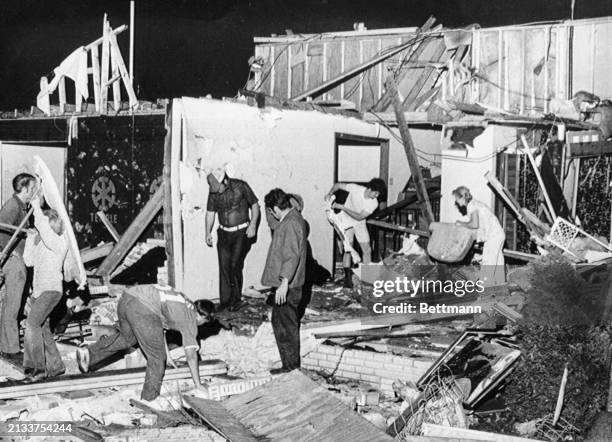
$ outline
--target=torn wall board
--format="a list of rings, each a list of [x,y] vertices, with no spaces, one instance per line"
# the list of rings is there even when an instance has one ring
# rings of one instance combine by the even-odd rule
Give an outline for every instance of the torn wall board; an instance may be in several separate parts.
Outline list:
[[[333,252],[332,230],[323,213],[323,198],[334,182],[336,171],[337,145],[347,145],[346,134],[361,140],[388,144],[388,158],[383,173],[389,177],[389,194],[393,200],[409,179],[409,170],[403,147],[393,136],[378,124],[367,123],[359,119],[313,111],[253,107],[243,103],[205,99],[181,98],[172,102],[172,146],[181,162],[170,164],[173,199],[181,209],[173,212],[173,240],[176,286],[193,299],[218,297],[218,260],[216,248],[205,245],[205,217],[208,192],[207,171],[230,167],[229,176],[246,181],[252,188],[262,207],[264,196],[275,187],[301,195],[304,200],[303,214],[310,226],[310,241],[315,259],[328,269],[332,268]],[[261,222],[256,240],[246,258],[244,273],[244,287],[251,285],[258,287],[270,240],[270,232],[265,222]],[[439,132],[414,130],[415,141],[425,150],[439,152]],[[216,227],[212,235],[216,245]]]

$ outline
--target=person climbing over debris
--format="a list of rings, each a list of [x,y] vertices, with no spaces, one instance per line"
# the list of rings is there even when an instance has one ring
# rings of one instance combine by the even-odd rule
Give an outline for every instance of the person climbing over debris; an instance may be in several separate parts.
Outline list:
[[[141,394],[141,399],[150,403],[153,408],[162,409],[166,407],[164,403],[156,400],[160,394],[167,357],[164,329],[168,329],[180,332],[187,363],[196,389],[203,389],[200,379],[198,364],[198,326],[210,321],[214,314],[210,306],[210,301],[202,300],[191,302],[181,293],[168,286],[152,284],[130,287],[122,293],[117,306],[118,323],[110,334],[102,336],[98,341],[88,346],[77,349],[76,357],[79,368],[82,372],[87,372],[109,357],[120,351],[126,350],[136,345],[140,347],[147,359],[147,365],[144,384]]]
[[[50,314],[62,298],[63,290],[63,269],[68,250],[68,241],[65,235],[63,222],[58,213],[53,209],[42,211],[40,199],[36,197],[30,202],[33,209],[35,230],[30,232],[26,240],[23,257],[25,264],[34,269],[33,286],[30,309],[26,321],[24,340],[24,347],[23,366],[29,381],[33,382],[58,376],[65,372],[65,367],[54,339],[50,326]]]
[[[475,200],[466,186],[461,186],[453,190],[452,194],[455,198],[455,204],[461,214],[469,217],[469,221],[456,221],[456,225],[467,227],[476,231],[476,242],[484,242],[483,247],[481,267],[481,278],[486,286],[495,286],[505,283],[505,264],[503,252],[503,246],[505,242],[505,233],[499,221],[491,209],[481,201]]]
[[[264,286],[275,288],[275,293],[271,296],[274,302],[271,321],[282,364],[280,369],[271,370],[271,374],[276,374],[293,370],[300,367],[300,337],[299,333],[300,323],[299,307],[302,299],[307,257],[307,237],[306,224],[300,213],[292,206],[289,195],[280,189],[274,189],[265,196],[265,208],[278,222],[274,229],[261,281]]]
[[[379,207],[379,201],[385,201],[387,189],[384,181],[379,178],[373,178],[364,186],[351,183],[335,183],[325,197],[325,201],[330,201],[337,190],[347,191],[348,195],[344,204],[332,203],[332,209],[339,209],[339,226],[350,245],[356,237],[362,252],[362,260],[365,265],[371,262],[371,253],[370,238],[365,219]],[[345,275],[344,282],[344,287],[351,288],[352,284],[351,255],[341,240],[338,245],[343,252],[343,266]]]

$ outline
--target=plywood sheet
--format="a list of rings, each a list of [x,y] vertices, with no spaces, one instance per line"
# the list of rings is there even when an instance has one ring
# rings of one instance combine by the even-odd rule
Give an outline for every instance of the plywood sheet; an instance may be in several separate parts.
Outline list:
[[[345,40],[344,61],[344,72],[360,64],[361,62],[361,46],[359,40]],[[357,106],[359,106],[360,100],[360,84],[363,74],[360,74],[350,79],[343,84],[344,90],[343,98],[352,102]]]
[[[323,83],[324,52],[324,43],[316,43],[314,44],[309,44],[307,52],[307,62],[308,66],[307,71],[307,76],[305,89],[310,89]]]
[[[221,404],[218,401],[203,399],[188,395],[184,395],[183,399],[202,419],[216,431],[231,442],[252,442],[257,440],[245,426],[228,412],[228,410]]]
[[[243,394],[228,399],[222,403],[230,412],[257,436],[275,440],[306,441],[331,441],[348,440],[356,442],[392,441],[393,439],[367,421],[329,393],[326,389],[311,380],[300,371],[296,370],[280,376],[268,383]]]
[[[326,63],[326,77],[324,81],[331,79],[340,75],[342,71],[342,47],[343,43],[340,41],[326,42],[326,60],[323,61]],[[332,100],[341,100],[341,87],[337,86],[329,91],[326,95]]]
[[[276,62],[274,67],[275,71],[274,78],[274,91],[273,96],[280,98],[288,98],[288,56],[290,48],[290,45],[277,45],[275,48],[275,53],[278,52],[275,56]]]

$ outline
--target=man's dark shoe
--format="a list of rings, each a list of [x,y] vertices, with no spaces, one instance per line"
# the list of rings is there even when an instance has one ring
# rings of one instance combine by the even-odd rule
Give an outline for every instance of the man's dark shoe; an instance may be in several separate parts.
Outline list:
[[[61,369],[61,370],[48,373],[46,376],[47,379],[52,378],[58,377],[64,374],[65,374],[65,369]]]
[[[45,371],[37,370],[33,370],[32,373],[27,376],[23,381],[25,383],[31,383],[38,382],[42,381],[47,377]]]
[[[290,372],[291,370],[287,368],[283,367],[280,368],[272,369],[269,371],[271,375],[277,375]]]

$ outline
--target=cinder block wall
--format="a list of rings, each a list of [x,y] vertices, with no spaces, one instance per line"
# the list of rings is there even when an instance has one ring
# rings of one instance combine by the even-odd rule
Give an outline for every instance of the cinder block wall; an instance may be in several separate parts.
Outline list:
[[[434,359],[414,358],[362,350],[346,349],[340,346],[334,346],[322,344],[314,351],[309,353],[302,358],[302,366],[307,369],[332,373],[339,378],[362,381],[369,383],[386,394],[393,395],[392,383],[397,379],[416,382],[433,363]]]

